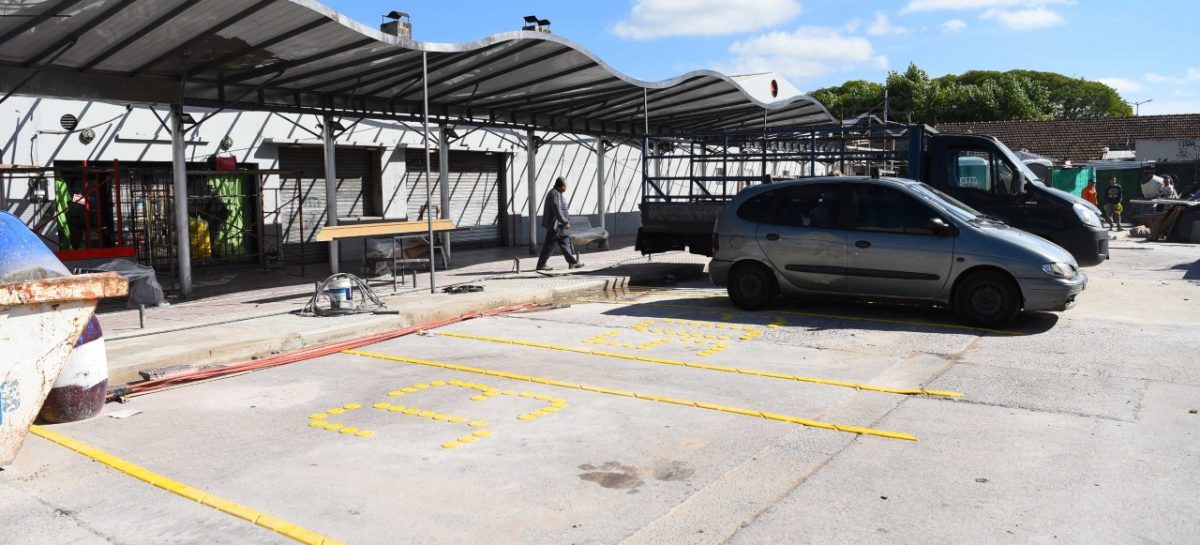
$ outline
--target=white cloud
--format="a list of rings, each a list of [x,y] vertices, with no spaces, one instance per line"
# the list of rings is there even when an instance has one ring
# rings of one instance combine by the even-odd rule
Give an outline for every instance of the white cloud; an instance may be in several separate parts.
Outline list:
[[[728,73],[752,73],[774,71],[793,78],[808,78],[820,76],[834,71],[851,69],[860,65],[873,62],[879,65],[886,62],[886,57],[876,56],[871,43],[866,38],[846,35],[837,29],[825,27],[801,27],[792,32],[773,32],[760,35],[732,44],[729,49],[734,55],[733,62],[719,68]]]
[[[877,67],[882,70],[887,70],[890,66],[889,58],[885,55],[879,55],[874,58],[874,61]]]
[[[872,22],[867,28],[867,33],[876,36],[899,35],[908,33],[909,29],[905,27],[893,25],[887,16],[884,12],[877,11]]]
[[[1143,85],[1133,80],[1126,78],[1112,77],[1114,78],[1098,78],[1095,80],[1113,88],[1122,94],[1136,93],[1144,89]]]
[[[1044,5],[1036,8],[1011,11],[996,9],[987,10],[980,17],[984,19],[995,20],[1014,30],[1030,30],[1055,26],[1063,24],[1065,21],[1061,15],[1048,9]]]
[[[1181,85],[1191,82],[1195,82],[1200,81],[1200,69],[1193,67],[1188,67],[1182,76],[1173,76],[1154,73],[1146,73],[1143,77],[1147,82],[1164,84]]]
[[[1172,76],[1168,76],[1155,73],[1148,73],[1144,75],[1144,79],[1153,83],[1161,83],[1180,84],[1187,81],[1183,78]]]
[[[796,0],[691,0],[687,2],[672,0],[635,0],[629,16],[615,25],[612,30],[617,35],[625,39],[644,40],[672,36],[711,36],[751,32],[787,22],[802,13],[802,5]]]
[[[961,11],[1006,8],[1031,8],[1040,7],[1052,4],[1074,4],[1074,0],[910,0],[901,11],[902,14],[915,12],[957,10]]]
[[[943,32],[948,33],[954,33],[959,32],[967,28],[967,23],[960,19],[952,19],[944,22],[940,27]]]

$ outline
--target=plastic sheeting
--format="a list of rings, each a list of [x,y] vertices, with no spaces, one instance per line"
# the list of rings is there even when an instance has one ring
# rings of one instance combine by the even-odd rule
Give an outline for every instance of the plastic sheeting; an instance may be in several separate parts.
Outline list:
[[[95,269],[101,271],[116,272],[129,281],[127,308],[136,308],[140,305],[148,305],[161,306],[167,304],[161,286],[157,281],[154,269],[128,260],[117,259],[95,267]]]

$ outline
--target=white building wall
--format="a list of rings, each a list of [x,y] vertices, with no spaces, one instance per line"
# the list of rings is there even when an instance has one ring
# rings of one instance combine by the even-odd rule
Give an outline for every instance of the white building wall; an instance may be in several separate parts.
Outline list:
[[[1183,162],[1200,160],[1200,139],[1167,139],[1165,140],[1139,140],[1136,142],[1135,161],[1174,162]]]
[[[45,166],[64,160],[98,162],[171,161],[170,138],[149,107],[96,102],[49,99],[14,96],[3,104],[0,114],[0,162]],[[319,116],[241,111],[221,111],[188,134],[187,160],[200,162],[217,153],[235,156],[239,163],[256,163],[259,169],[278,169],[278,148],[282,145],[320,145],[320,138],[300,127],[318,134]],[[569,182],[568,202],[572,213],[591,215],[591,221],[597,226],[595,137],[538,133],[545,141],[539,150],[535,197],[539,203],[559,175]],[[339,138],[338,145],[380,147],[384,213],[387,218],[402,218],[408,210],[404,152],[407,147],[422,148],[422,132],[419,124],[364,119]],[[513,219],[509,229],[514,246],[527,243],[527,230],[524,223],[528,200],[524,131],[476,128],[461,125],[453,127],[460,136],[450,148],[508,154],[506,213]],[[613,236],[636,233],[641,180],[641,141],[618,142],[606,155],[608,225]],[[24,180],[5,180],[3,192],[7,209],[30,221],[35,209],[28,202],[28,186]],[[264,211],[272,212],[293,193],[291,189],[282,187],[277,175],[264,179]],[[59,118],[69,113],[79,118],[76,133],[64,133]],[[90,126],[97,136],[88,144],[81,143],[78,130]],[[229,152],[220,152],[219,142],[228,135],[234,142]],[[201,120],[209,111],[191,107],[186,111]],[[160,105],[154,109],[165,119],[169,109]],[[430,126],[431,138],[437,140],[437,126]],[[686,168],[672,167],[673,172],[686,174]],[[350,127],[354,119],[343,119],[342,124]],[[53,183],[46,198],[52,202]]]

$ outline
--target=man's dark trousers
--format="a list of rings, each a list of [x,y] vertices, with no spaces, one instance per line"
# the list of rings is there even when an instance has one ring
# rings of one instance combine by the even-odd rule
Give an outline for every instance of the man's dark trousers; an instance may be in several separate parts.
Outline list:
[[[547,228],[545,238],[537,264],[537,268],[544,268],[546,265],[553,251],[553,247],[552,243],[556,243],[569,265],[573,265],[578,262],[573,244],[567,231],[560,228]]]

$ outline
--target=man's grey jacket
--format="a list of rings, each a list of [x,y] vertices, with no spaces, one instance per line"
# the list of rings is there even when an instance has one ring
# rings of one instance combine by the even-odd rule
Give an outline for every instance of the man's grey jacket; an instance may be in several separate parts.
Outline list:
[[[547,195],[545,200],[542,224],[545,229],[555,229],[562,225],[570,223],[570,216],[562,192],[552,188]]]

